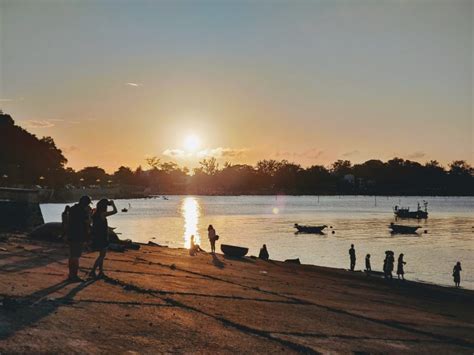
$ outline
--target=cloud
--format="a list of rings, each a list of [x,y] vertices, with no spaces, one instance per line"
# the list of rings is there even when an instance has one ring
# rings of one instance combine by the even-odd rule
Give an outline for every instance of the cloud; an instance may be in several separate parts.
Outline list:
[[[139,87],[143,85],[139,83],[130,82],[127,82],[126,85],[134,87]]]
[[[426,156],[426,153],[425,153],[421,151],[417,151],[413,153],[408,155],[407,158],[410,159],[420,159]]]
[[[62,151],[66,153],[70,153],[75,151],[79,151],[81,149],[76,146],[72,145],[68,147],[62,149]]]
[[[278,152],[274,155],[277,157],[291,159],[302,159],[300,158],[307,159],[317,159],[321,157],[324,153],[324,150],[319,150],[315,148],[314,148],[299,152],[292,152],[286,151],[282,152]]]
[[[219,147],[217,148],[209,149],[205,149],[200,151],[195,154],[199,157],[203,158],[207,157],[224,158],[234,158],[244,156],[248,150],[247,148],[242,148],[238,149],[230,148]]]
[[[49,120],[28,120],[24,122],[26,126],[32,128],[50,128],[55,126],[56,125]]]
[[[166,156],[174,158],[182,158],[186,156],[186,154],[183,150],[179,149],[167,149],[161,153],[165,156]]]
[[[354,151],[350,151],[342,154],[343,157],[348,157],[353,156],[359,154],[359,151],[357,150],[352,150]]]

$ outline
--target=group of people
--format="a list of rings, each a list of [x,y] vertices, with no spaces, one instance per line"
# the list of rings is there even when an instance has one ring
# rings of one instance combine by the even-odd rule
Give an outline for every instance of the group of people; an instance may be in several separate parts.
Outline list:
[[[385,257],[383,267],[383,271],[385,279],[393,279],[392,273],[394,269],[395,258],[393,251],[387,250],[385,253]],[[398,258],[397,265],[397,273],[398,279],[405,280],[404,275],[405,274],[404,267],[407,264],[404,260],[404,254],[400,253]],[[454,267],[452,277],[453,275],[455,286],[460,288],[460,271],[462,271],[461,264],[459,260]],[[356,262],[356,254],[354,244],[352,244],[349,250],[350,264],[350,270],[354,271],[355,266]],[[371,272],[371,255],[367,254],[365,258],[365,270],[369,276]]]
[[[109,243],[109,231],[107,217],[116,214],[117,210],[114,201],[105,199],[98,201],[94,209],[90,206],[93,200],[88,196],[82,196],[77,204],[71,207],[67,206],[62,214],[63,237],[67,240],[69,247],[69,259],[68,263],[69,271],[68,280],[71,282],[79,282],[84,281],[78,276],[79,266],[79,261],[85,245],[90,244],[91,248],[99,253],[91,271],[88,276],[96,278],[104,276],[103,265]],[[113,210],[108,210],[109,205]],[[99,273],[95,274],[98,268]]]

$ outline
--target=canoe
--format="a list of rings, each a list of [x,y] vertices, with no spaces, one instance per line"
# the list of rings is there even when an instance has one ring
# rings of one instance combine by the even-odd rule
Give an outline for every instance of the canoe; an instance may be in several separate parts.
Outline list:
[[[226,255],[232,257],[240,258],[245,256],[248,252],[248,248],[223,244],[221,244],[221,251]]]
[[[398,225],[391,223],[389,226],[390,229],[392,229],[392,233],[397,234],[414,234],[418,231],[416,230],[422,227],[418,226],[412,226]]]
[[[322,231],[327,227],[326,225],[316,226],[308,226],[300,225],[296,223],[294,226],[297,230],[298,233],[307,233],[318,234],[322,234]]]

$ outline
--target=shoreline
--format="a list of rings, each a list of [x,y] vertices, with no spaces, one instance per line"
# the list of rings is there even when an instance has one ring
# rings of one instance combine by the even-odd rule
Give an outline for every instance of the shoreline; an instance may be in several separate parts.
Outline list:
[[[357,351],[374,352],[415,352],[472,353],[474,345],[473,291],[415,282],[389,282],[357,272],[309,265],[299,265],[248,258],[234,259],[202,253],[192,258],[186,249],[142,245],[139,251],[109,252],[105,262],[106,279],[89,281],[78,284],[64,284],[67,271],[67,248],[63,245],[28,239],[22,234],[12,235],[8,240],[0,239],[0,270],[3,280],[0,284],[0,351],[5,352],[71,352],[88,353],[125,352],[209,352],[209,347],[219,353],[251,351],[255,353],[345,353]],[[98,253],[86,252],[81,260],[81,272],[85,274]]]

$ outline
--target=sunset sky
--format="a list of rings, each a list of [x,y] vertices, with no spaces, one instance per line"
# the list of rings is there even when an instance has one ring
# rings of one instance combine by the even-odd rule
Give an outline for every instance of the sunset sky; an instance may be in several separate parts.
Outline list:
[[[155,156],[193,167],[202,157],[213,156],[236,163],[253,163],[262,158],[285,159],[304,165],[328,164],[339,158],[359,162],[372,158],[385,160],[397,156],[422,162],[435,159],[445,164],[458,158],[473,162],[473,0],[442,0],[250,1],[221,0],[217,1],[86,1],[0,0],[0,108],[11,115],[19,125],[40,136],[51,135],[70,161],[68,165],[76,169],[97,164],[112,172],[121,165],[145,165],[146,156]]]

